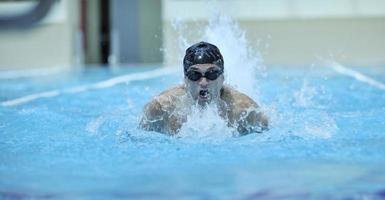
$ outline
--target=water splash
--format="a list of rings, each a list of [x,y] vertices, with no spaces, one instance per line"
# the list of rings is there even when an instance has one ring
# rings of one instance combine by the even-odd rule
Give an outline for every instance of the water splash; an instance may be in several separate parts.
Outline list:
[[[338,127],[333,117],[329,116],[331,115],[326,112],[317,110],[306,110],[305,112],[299,113],[298,118],[293,120],[298,120],[298,122],[303,122],[301,123],[297,123],[297,126],[294,126],[294,130],[293,135],[299,136],[306,139],[328,139],[332,137],[337,131]],[[307,119],[305,120],[302,119]]]
[[[338,130],[338,126],[333,116],[327,112],[327,108],[328,104],[332,98],[322,85],[313,85],[308,77],[303,77],[301,87],[292,91],[288,89],[287,93],[281,94],[280,98],[284,99],[279,103],[280,110],[276,116],[275,128],[279,129],[281,137],[292,136],[298,137],[302,139],[330,139]]]
[[[85,130],[91,134],[95,135],[96,134],[98,133],[99,129],[107,119],[106,116],[102,116],[104,115],[100,116],[90,121],[86,124]]]
[[[227,126],[227,122],[219,116],[218,109],[216,106],[211,104],[207,108],[202,110],[199,106],[194,106],[192,109],[191,114],[187,117],[187,121],[182,127],[178,135],[182,138],[189,139],[203,139],[213,141],[222,141],[228,138],[230,138],[234,135],[235,131]]]
[[[218,12],[212,12],[214,13],[209,20],[207,25],[204,26],[201,33],[197,32],[195,37],[197,40],[191,41],[186,38],[191,38],[191,31],[182,20],[178,20],[174,21],[173,26],[178,36],[178,43],[182,56],[185,49],[189,46],[202,40],[215,44],[220,50],[223,55],[225,64],[225,82],[229,85],[249,96],[258,103],[261,95],[258,80],[267,76],[266,68],[263,64],[263,60],[260,53],[254,50],[246,38],[246,32],[240,28],[237,22],[226,16]],[[318,102],[326,95],[322,93],[322,86],[312,86],[309,81],[305,77],[299,90],[294,91],[288,90],[278,95],[283,100],[276,105],[272,102],[263,109],[270,118],[270,125],[272,129],[269,133],[274,134],[273,138],[280,139],[290,136],[294,136],[304,139],[315,138],[328,139],[339,129],[333,117],[323,110],[325,106],[322,102]],[[187,123],[183,127],[181,131],[181,136],[189,138],[190,137],[200,138],[215,137],[223,138],[222,132],[230,135],[233,130],[229,130],[224,122],[214,111],[209,111],[202,113],[197,111],[190,116]]]
[[[263,60],[260,53],[253,50],[247,40],[245,31],[243,31],[235,21],[228,17],[217,12],[214,12],[207,24],[201,32],[197,32],[195,36],[191,36],[191,31],[182,20],[176,19],[171,23],[177,35],[177,39],[180,55],[184,55],[184,50],[196,42],[203,41],[215,44],[220,50],[224,58],[225,68],[225,83],[252,97],[253,99],[258,101],[259,93],[257,77],[266,76],[266,69],[263,64]],[[196,38],[196,40],[190,40],[186,38]]]
[[[212,12],[214,13],[209,20],[207,25],[203,27],[202,32],[193,32],[197,34],[193,36],[191,31],[183,20],[179,19],[174,19],[171,25],[174,29],[177,35],[179,51],[179,55],[183,55],[186,48],[199,41],[204,41],[215,44],[220,50],[224,58],[225,66],[225,83],[246,94],[258,102],[259,92],[257,79],[258,75],[266,75],[265,67],[262,63],[262,59],[260,54],[252,49],[247,41],[245,31],[242,30],[237,23],[230,18],[217,12]],[[207,110],[201,111],[196,107],[188,118],[187,122],[183,125],[179,135],[184,138],[214,138],[218,139],[222,138],[231,137],[235,131],[227,127],[227,123],[219,116],[215,108],[210,107]],[[190,40],[186,38],[196,38],[196,40]]]
[[[212,17],[209,21],[209,23],[204,32],[203,39],[209,42],[211,42],[217,45],[223,55],[225,63],[225,77],[226,83],[232,86],[255,99],[257,99],[259,95],[258,83],[256,78],[261,74],[265,74],[265,66],[262,64],[263,60],[258,52],[254,52],[247,41],[245,31],[242,30],[237,23],[230,18],[219,14]]]
[[[272,140],[281,140],[285,138],[292,138],[292,137],[309,140],[318,139],[330,139],[336,134],[339,129],[335,120],[328,112],[312,108],[308,108],[300,110],[289,108],[285,108],[285,112],[279,113],[276,118],[272,128],[269,132]]]
[[[177,40],[178,44],[177,45],[179,48],[179,54],[182,56],[187,48],[191,45],[190,44],[186,37],[186,33],[188,33],[188,27],[187,27],[182,19],[176,18],[178,19],[174,19],[171,23],[172,28],[176,31],[177,36]]]
[[[305,79],[304,78],[303,83],[301,89],[298,91],[294,92],[294,104],[297,106],[306,108],[307,107],[314,105],[313,100],[317,92],[316,88],[309,85],[308,81]]]

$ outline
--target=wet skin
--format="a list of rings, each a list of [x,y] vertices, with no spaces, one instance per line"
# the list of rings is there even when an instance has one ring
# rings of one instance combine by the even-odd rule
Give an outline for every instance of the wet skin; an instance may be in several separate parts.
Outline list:
[[[143,116],[140,122],[140,128],[149,131],[154,131],[172,135],[176,135],[187,118],[186,116],[190,113],[193,106],[197,106],[203,109],[210,104],[215,104],[218,109],[218,114],[227,122],[228,126],[236,129],[240,135],[243,135],[255,132],[259,133],[268,129],[268,119],[260,110],[258,105],[248,96],[234,89],[224,85],[224,77],[222,72],[215,80],[210,80],[212,74],[221,68],[213,64],[198,64],[192,66],[188,69],[187,74],[191,71],[194,73],[200,73],[203,75],[208,75],[208,77],[201,77],[197,80],[191,80],[185,75],[184,84],[167,90],[157,96],[145,106]]]

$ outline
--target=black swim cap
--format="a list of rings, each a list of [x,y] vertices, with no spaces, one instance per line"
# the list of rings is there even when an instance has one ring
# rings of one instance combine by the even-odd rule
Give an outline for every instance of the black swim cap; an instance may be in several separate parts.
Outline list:
[[[219,50],[215,45],[205,42],[201,42],[197,43],[187,48],[183,61],[184,69],[184,73],[186,73],[189,67],[193,65],[200,64],[214,64],[221,68],[223,71],[224,67],[224,63],[223,58]]]

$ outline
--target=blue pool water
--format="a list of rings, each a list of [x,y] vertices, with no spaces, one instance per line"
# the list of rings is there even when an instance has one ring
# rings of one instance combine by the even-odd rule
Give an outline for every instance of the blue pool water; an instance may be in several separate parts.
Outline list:
[[[219,119],[211,116],[204,119],[193,118],[178,137],[171,137],[156,133],[148,133],[137,129],[143,106],[155,95],[167,88],[181,82],[181,71],[161,71],[161,75],[145,76],[155,69],[148,67],[142,68],[132,67],[118,70],[98,69],[87,69],[63,72],[51,75],[19,78],[4,78],[0,80],[0,169],[0,199],[240,199],[385,199],[385,90],[347,75],[341,74],[327,67],[309,68],[267,68],[264,76],[258,76],[258,85],[254,91],[247,91],[261,104],[271,121],[271,129],[263,134],[253,134],[242,137],[233,137]],[[385,82],[385,69],[374,68],[354,68],[358,72],[364,74],[380,82]],[[32,94],[38,94],[24,101],[12,101]],[[127,75],[131,76],[125,79],[112,79]],[[119,80],[110,84],[105,80]],[[40,95],[47,91],[50,95]]]

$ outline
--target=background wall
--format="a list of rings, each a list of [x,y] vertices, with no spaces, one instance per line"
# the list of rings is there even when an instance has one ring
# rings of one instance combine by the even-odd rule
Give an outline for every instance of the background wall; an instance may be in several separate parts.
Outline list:
[[[172,24],[176,21],[189,29],[183,32],[188,41],[198,41],[200,32],[207,24],[207,20],[217,11],[232,17],[246,33],[246,37],[253,48],[260,51],[267,65],[308,65],[317,61],[318,57],[335,59],[346,64],[355,65],[385,65],[385,1],[377,0],[326,0],[322,1],[310,0],[277,0],[273,1],[257,0],[225,1],[217,1],[213,4],[206,1],[200,1],[186,0],[182,1],[174,0],[162,0],[163,8],[164,46],[166,50],[165,60],[168,65],[180,64],[180,52],[177,39],[179,34]]]
[[[78,5],[72,1],[58,1],[45,19],[34,27],[29,29],[13,29],[0,31],[0,69],[11,69],[62,66],[70,66],[79,61],[79,58],[76,58],[76,50],[77,46],[75,37],[79,37],[78,32],[78,24],[77,20],[78,16]],[[0,10],[5,11],[12,7],[16,10],[19,8],[32,7],[33,2],[0,2]]]
[[[385,1],[379,0],[265,0],[212,1],[202,0],[88,0],[58,0],[48,16],[41,22],[31,29],[5,30],[0,30],[0,69],[24,69],[60,66],[69,67],[80,65],[94,64],[98,65],[102,64],[123,65],[131,63],[160,63],[165,62],[166,66],[179,65],[183,51],[179,46],[178,36],[182,35],[191,43],[200,40],[199,36],[213,13],[219,12],[233,18],[246,33],[250,46],[261,53],[267,65],[294,65],[299,66],[312,64],[318,57],[325,58],[331,58],[348,65],[385,65]],[[35,1],[0,1],[0,15],[24,5],[24,8]],[[108,31],[101,34],[101,19],[107,19]],[[184,27],[184,32],[178,33],[174,26],[176,21]],[[14,9],[9,9],[10,4]]]
[[[163,55],[161,50],[163,37],[162,25],[161,1],[144,0],[57,0],[54,4],[47,17],[33,27],[18,29],[0,29],[0,69],[6,70],[57,67],[72,67],[80,65],[95,66],[117,65],[121,66],[132,63],[162,63]],[[0,0],[0,16],[12,14],[19,12],[26,12],[38,2],[33,0],[16,1]]]
[[[110,8],[111,16],[111,60],[110,64],[116,64],[114,65],[133,63],[161,63],[163,60],[163,56],[160,50],[162,46],[162,16],[161,1],[147,0],[111,0],[111,10]]]

